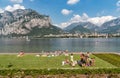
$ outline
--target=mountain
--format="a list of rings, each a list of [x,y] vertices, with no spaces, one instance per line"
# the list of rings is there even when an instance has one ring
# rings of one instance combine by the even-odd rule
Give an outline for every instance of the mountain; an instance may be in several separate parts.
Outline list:
[[[88,29],[83,27],[84,26],[78,25],[77,26],[70,30],[69,31],[69,32],[74,34],[77,33],[83,34],[86,33],[90,33],[92,32]]]
[[[22,36],[26,35],[33,36],[38,36],[52,34],[59,34],[63,33],[63,30],[53,25],[52,24],[49,16],[40,14],[37,12],[31,9],[18,9],[12,12],[6,11],[3,12],[5,13],[0,13],[0,35],[6,36],[10,35],[11,36]],[[83,22],[73,23],[65,28],[63,29],[67,32],[72,33],[90,33],[94,32],[103,33],[120,33],[120,18],[115,18],[117,19],[114,19],[110,21],[106,22],[100,26],[98,26],[90,22]]]
[[[103,31],[98,31],[101,33],[106,33],[111,34],[120,33],[120,25],[116,26],[112,26],[108,27],[107,28],[102,30]]]
[[[69,31],[78,25],[80,24],[78,23],[73,23],[71,24],[65,28],[64,29],[65,31]]]
[[[52,25],[51,22],[50,17],[45,15],[40,14],[35,11],[31,9],[18,9],[12,12],[6,11],[5,12],[0,14],[0,34],[3,35],[14,35],[12,36],[21,35],[34,35],[32,36],[36,35],[51,34],[58,34],[62,32],[63,31],[59,28]]]
[[[87,31],[90,31],[90,34],[91,32],[98,32],[98,33],[108,33],[108,34],[120,33],[120,17],[119,18],[113,19],[114,20],[108,21],[102,24],[101,26],[98,26],[90,22],[79,22],[79,23],[73,23],[71,25],[68,26],[64,30],[71,33],[71,30],[72,30],[72,32],[74,31],[74,32],[78,32],[78,29],[79,29],[79,32],[84,32],[85,33],[86,29],[87,29]],[[87,28],[84,30],[84,28]],[[77,27],[78,25],[79,27]],[[83,30],[81,30],[82,28]],[[77,28],[78,28],[78,29]]]
[[[39,28],[37,26],[33,28],[31,32],[28,33],[28,35],[29,35],[32,36],[30,35],[39,36],[37,35],[41,36],[51,34],[59,34],[63,32],[61,29],[55,26],[51,25],[52,26]]]
[[[99,32],[102,33],[112,33],[110,34],[115,33],[120,33],[120,18],[115,18],[117,19],[114,19],[110,21],[106,22],[103,24],[102,25],[99,29]]]
[[[79,22],[79,23],[72,23],[71,25],[68,26],[64,30],[68,32],[71,32],[71,30],[73,31],[74,30],[75,33],[75,30],[76,30],[76,33],[78,31],[82,33],[84,32],[85,33],[87,31],[87,33],[90,33],[93,32],[98,29],[98,26],[95,25],[89,22]],[[78,29],[75,28],[78,28]],[[80,29],[78,30],[78,29]]]

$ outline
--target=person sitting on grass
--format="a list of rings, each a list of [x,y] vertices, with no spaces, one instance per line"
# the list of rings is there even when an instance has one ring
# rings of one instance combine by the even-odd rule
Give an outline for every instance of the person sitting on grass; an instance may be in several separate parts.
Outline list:
[[[82,67],[85,67],[86,65],[86,59],[84,54],[82,54],[81,57],[81,59],[77,61],[77,64]]]
[[[23,50],[22,52],[21,50],[20,53],[16,56],[21,57],[25,54],[24,53]]]
[[[87,52],[86,54],[86,58],[87,56],[89,59],[90,55],[90,52]]]
[[[86,66],[91,66],[92,64],[92,60],[89,56],[86,61]]]
[[[95,64],[95,59],[94,58],[90,58],[89,53],[86,53],[89,55],[83,54],[80,55],[80,60],[77,61],[78,65],[82,67],[89,66],[94,66]]]
[[[75,66],[77,63],[78,62],[74,60],[73,52],[72,54],[71,52],[70,59],[70,65],[74,67],[75,67]]]
[[[63,61],[62,62],[62,66],[64,66],[66,64],[70,64],[70,62],[68,58],[66,57],[67,58]]]
[[[91,66],[95,66],[95,58],[91,58]]]
[[[77,63],[77,61],[71,61],[70,64],[72,67],[76,67],[75,66]]]

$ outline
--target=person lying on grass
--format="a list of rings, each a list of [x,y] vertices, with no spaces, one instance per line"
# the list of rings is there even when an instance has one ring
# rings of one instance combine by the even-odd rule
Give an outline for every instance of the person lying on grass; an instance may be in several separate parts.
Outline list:
[[[22,57],[24,54],[23,50],[22,52],[21,50],[20,53],[16,56],[18,57]]]
[[[63,61],[62,62],[62,66],[64,66],[66,64],[70,64],[70,62],[68,58],[66,57],[67,58]]]

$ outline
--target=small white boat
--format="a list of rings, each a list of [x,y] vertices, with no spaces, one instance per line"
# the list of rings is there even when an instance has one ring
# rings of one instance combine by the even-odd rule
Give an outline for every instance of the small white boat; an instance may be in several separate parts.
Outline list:
[[[26,41],[30,41],[29,37],[27,35],[26,37]]]

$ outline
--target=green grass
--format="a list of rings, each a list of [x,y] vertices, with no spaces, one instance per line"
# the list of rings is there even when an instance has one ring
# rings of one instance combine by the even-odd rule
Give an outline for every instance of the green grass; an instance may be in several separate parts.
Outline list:
[[[99,57],[99,58],[104,60],[118,67],[120,67],[120,55],[114,54],[93,54],[98,57]]]
[[[14,54],[10,55],[12,54],[8,55],[10,54],[1,54],[0,57],[0,69],[45,69],[43,68],[52,69],[62,69],[60,68],[67,69],[72,69],[70,68],[74,69],[78,68],[77,69],[81,68],[79,69],[84,68],[113,68],[117,66],[110,64],[110,63],[99,58],[93,55],[91,55],[91,57],[95,57],[95,66],[89,67],[81,67],[77,65],[74,67],[73,67],[69,65],[62,66],[61,62],[64,60],[65,60],[66,57],[64,55],[53,57],[43,57],[39,56],[41,57],[36,57],[35,54],[26,54],[22,57],[16,57],[18,56]],[[74,60],[79,60],[80,58],[80,56],[78,55],[74,55]],[[69,56],[68,58],[70,58]]]

